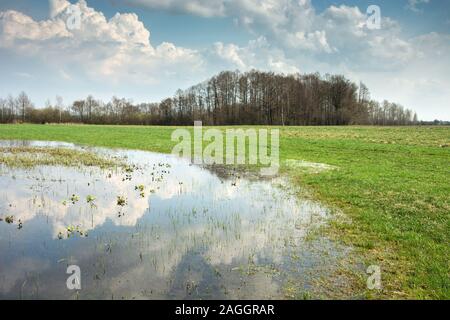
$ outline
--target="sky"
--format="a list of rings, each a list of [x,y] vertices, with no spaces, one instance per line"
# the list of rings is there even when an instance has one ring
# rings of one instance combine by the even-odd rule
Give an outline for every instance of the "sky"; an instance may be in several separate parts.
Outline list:
[[[0,0],[0,97],[25,91],[37,106],[43,106],[48,99],[54,103],[56,95],[62,96],[66,104],[89,95],[108,101],[113,96],[128,98],[137,103],[158,101],[204,80],[223,70],[239,70],[243,72],[253,69],[289,74],[319,72],[323,74],[342,74],[356,83],[363,82],[369,87],[372,99],[396,102],[416,111],[422,120],[450,120],[450,1],[445,0],[254,0],[51,0]],[[377,18],[366,10],[374,4],[380,9],[380,25],[372,24]]]

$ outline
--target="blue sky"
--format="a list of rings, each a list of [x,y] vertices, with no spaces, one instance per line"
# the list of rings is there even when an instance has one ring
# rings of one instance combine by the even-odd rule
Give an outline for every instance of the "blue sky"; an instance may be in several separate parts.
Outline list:
[[[431,120],[436,118],[450,120],[450,2],[443,0],[364,0],[360,1],[300,0],[132,0],[123,1],[103,0],[71,1],[59,0],[2,0],[0,8],[0,97],[25,90],[39,107],[48,99],[54,100],[56,95],[62,96],[67,104],[89,94],[108,101],[113,95],[130,98],[136,102],[155,101],[171,95],[179,88],[184,88],[201,81],[222,70],[228,69],[245,71],[253,68],[284,73],[301,72],[341,73],[353,80],[366,82],[374,99],[387,99],[416,110],[422,119]],[[375,30],[367,28],[366,8],[370,5],[378,5],[381,10],[381,29]],[[76,8],[80,14],[80,25],[73,29],[69,28],[70,8]]]

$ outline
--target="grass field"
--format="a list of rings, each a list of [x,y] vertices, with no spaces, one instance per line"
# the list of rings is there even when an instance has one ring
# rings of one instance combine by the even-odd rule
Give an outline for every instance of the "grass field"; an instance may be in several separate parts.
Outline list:
[[[289,175],[295,183],[308,187],[314,197],[341,211],[350,219],[337,219],[325,230],[331,238],[356,247],[354,259],[362,260],[364,265],[379,264],[382,270],[383,291],[364,290],[365,280],[362,276],[353,279],[355,292],[363,290],[366,298],[395,298],[406,299],[440,298],[450,299],[450,258],[449,254],[450,234],[450,127],[281,127],[280,152],[281,161],[295,159],[332,165],[340,168],[316,174],[301,169],[282,167],[283,173]],[[100,146],[139,149],[169,153],[174,143],[169,140],[174,127],[90,126],[66,125],[0,125],[0,139],[53,140]]]

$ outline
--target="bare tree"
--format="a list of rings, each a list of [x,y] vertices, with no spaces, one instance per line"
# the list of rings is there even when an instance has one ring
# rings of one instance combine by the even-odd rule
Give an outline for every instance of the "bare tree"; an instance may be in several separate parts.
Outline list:
[[[26,93],[22,91],[17,98],[17,105],[20,109],[21,117],[21,121],[24,122],[25,122],[26,110],[31,106],[31,102]]]
[[[58,109],[59,113],[59,123],[63,122],[62,121],[62,114],[64,107],[63,98],[61,96],[57,95],[56,98],[56,103],[55,107]]]
[[[1,123],[5,123],[6,122],[7,106],[7,101],[4,99],[0,98],[1,117]]]
[[[76,100],[78,101],[74,101],[72,105],[72,110],[78,115],[81,122],[84,122],[85,120],[85,101],[83,100]]]

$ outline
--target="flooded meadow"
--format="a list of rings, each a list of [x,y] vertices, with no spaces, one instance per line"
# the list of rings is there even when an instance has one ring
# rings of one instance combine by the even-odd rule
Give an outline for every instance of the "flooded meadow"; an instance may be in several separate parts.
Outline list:
[[[291,186],[286,178],[263,179],[232,169],[220,170],[192,165],[188,160],[169,155],[140,151],[84,147],[66,143],[50,142],[0,141],[3,160],[0,167],[0,299],[276,299],[299,298],[312,292],[317,280],[333,271],[339,258],[347,251],[321,236],[308,239],[308,234],[327,221],[330,211],[319,203],[312,200],[299,198],[297,189]],[[79,266],[81,273],[81,290],[69,290],[66,285],[67,269],[71,265]],[[85,154],[89,156],[86,161],[67,161],[71,151],[79,159]],[[53,150],[50,159],[45,149]]]

